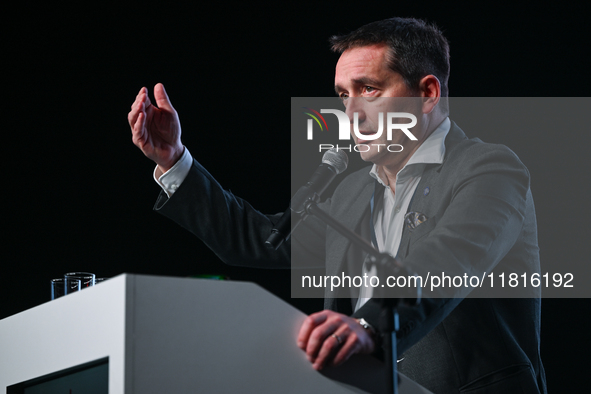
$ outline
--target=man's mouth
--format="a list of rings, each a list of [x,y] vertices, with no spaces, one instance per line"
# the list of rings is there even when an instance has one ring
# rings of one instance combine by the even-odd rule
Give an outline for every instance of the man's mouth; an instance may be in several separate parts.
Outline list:
[[[373,131],[359,131],[359,134],[366,136],[376,135],[375,134],[377,133]],[[369,140],[362,139],[358,137],[358,143],[360,144],[368,142],[374,140]]]

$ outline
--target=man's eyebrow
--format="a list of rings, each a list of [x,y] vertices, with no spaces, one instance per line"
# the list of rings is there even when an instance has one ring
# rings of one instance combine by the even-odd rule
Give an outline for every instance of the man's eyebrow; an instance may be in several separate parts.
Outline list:
[[[353,79],[352,82],[357,85],[368,86],[374,86],[378,87],[381,85],[380,81],[369,77],[360,77],[362,78]],[[346,90],[341,87],[341,86],[337,85],[335,85],[335,91],[338,95],[341,91]]]

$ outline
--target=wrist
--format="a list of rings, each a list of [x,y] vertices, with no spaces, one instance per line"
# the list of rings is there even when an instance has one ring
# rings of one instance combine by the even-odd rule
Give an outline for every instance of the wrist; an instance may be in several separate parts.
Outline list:
[[[371,337],[375,339],[375,337],[377,334],[377,332],[372,325],[367,322],[364,318],[360,318],[355,320],[371,335]]]
[[[363,318],[358,318],[360,319],[355,319],[363,328],[368,334],[372,341],[372,347],[369,352],[374,353],[380,349],[381,345],[381,338],[379,334],[370,323],[369,323]]]
[[[171,158],[168,160],[160,162],[157,163],[157,167],[161,172],[163,174],[167,172],[180,160],[183,155],[185,149],[184,145],[182,145],[178,148],[173,149],[174,153],[172,153]]]

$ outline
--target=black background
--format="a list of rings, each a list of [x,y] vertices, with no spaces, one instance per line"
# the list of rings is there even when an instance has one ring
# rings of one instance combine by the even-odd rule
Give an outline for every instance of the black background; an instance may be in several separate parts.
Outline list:
[[[329,51],[327,37],[349,31],[366,23],[392,16],[414,16],[438,23],[451,43],[450,95],[458,97],[589,97],[589,8],[570,6],[461,6],[446,4],[383,2],[335,3],[329,6],[301,2],[291,5],[217,2],[213,5],[188,7],[140,2],[131,6],[120,3],[74,6],[21,6],[4,11],[2,55],[2,221],[3,227],[0,319],[49,301],[49,280],[71,270],[90,271],[107,278],[124,272],[178,276],[220,272],[236,280],[254,281],[308,313],[321,309],[322,300],[289,300],[289,272],[227,267],[194,236],[151,210],[159,189],[152,179],[153,164],[133,146],[126,116],[139,89],[163,82],[181,118],[184,145],[222,184],[264,212],[283,212],[290,197],[289,175],[290,96],[333,96],[333,75],[338,56]],[[504,143],[513,149],[530,169],[537,210],[542,261],[574,260],[586,265],[589,248],[587,225],[589,217],[588,128],[563,130],[557,119],[556,134],[540,134],[530,128],[518,134],[465,132],[486,141]],[[542,354],[551,391],[576,393],[586,379],[590,302],[586,300],[543,300]],[[587,278],[575,278],[575,286],[588,286]]]

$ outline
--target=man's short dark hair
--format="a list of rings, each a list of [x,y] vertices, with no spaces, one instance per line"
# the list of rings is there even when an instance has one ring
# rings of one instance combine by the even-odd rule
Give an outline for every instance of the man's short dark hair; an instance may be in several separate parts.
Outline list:
[[[403,18],[395,17],[365,25],[354,31],[344,35],[330,37],[333,52],[342,53],[348,49],[376,44],[386,44],[390,48],[389,67],[395,72],[401,75],[409,88],[418,91],[420,79],[427,75],[434,75],[439,79],[441,86],[441,97],[448,97],[448,82],[450,70],[449,57],[449,43],[440,30],[433,24],[429,24],[422,20],[411,18]]]

